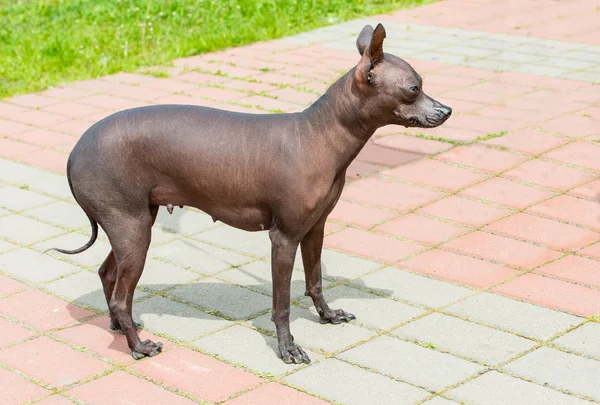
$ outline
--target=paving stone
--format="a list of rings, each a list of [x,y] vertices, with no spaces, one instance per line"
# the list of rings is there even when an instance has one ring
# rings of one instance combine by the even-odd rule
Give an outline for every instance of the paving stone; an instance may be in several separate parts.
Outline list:
[[[274,375],[282,374],[301,367],[301,365],[285,364],[281,359],[276,339],[244,326],[236,325],[200,339],[192,343],[196,347],[206,352],[219,355],[222,358],[229,362],[242,365],[258,373],[270,373]],[[313,362],[321,357],[307,349],[305,350]]]
[[[546,347],[541,348],[508,364],[504,368],[510,372],[541,384],[576,393],[590,397],[596,400],[600,400],[600,366],[600,362],[588,359]]]
[[[402,398],[404,404],[414,404],[430,395],[426,391],[401,382],[396,381],[384,376],[373,373],[358,367],[354,367],[337,359],[328,359],[317,364],[294,373],[284,379],[288,383],[325,398],[347,405],[362,405],[366,404],[393,405],[398,404],[398,399]]]
[[[336,325],[320,323],[320,318],[304,308],[292,307],[290,317],[290,328],[296,342],[303,346],[328,352],[335,352],[346,348],[370,337],[374,336],[374,333],[364,328],[357,326],[351,322]],[[271,312],[249,321],[253,326],[267,330],[275,333],[276,329],[274,324],[271,320]]]
[[[535,346],[536,342],[490,328],[439,313],[435,313],[397,329],[392,332],[401,337],[421,342],[430,342],[437,348],[481,362],[494,365],[507,360]]]
[[[203,277],[200,274],[189,271],[175,265],[151,258],[146,260],[146,261],[143,273],[137,285],[150,289],[154,291],[158,291],[173,287],[177,285],[184,284],[196,279]]]
[[[250,257],[242,255],[190,239],[179,239],[157,247],[151,252],[151,256],[160,258],[166,261],[207,274],[214,274],[231,267],[252,261]]]
[[[357,318],[353,323],[363,326],[382,329],[388,329],[400,323],[405,322],[423,313],[424,310],[405,304],[356,289],[344,286],[337,286],[324,291],[325,300],[333,310],[340,308],[346,311],[354,314]],[[300,304],[310,309],[312,313],[316,316],[318,315],[313,305],[311,297],[303,297]]]
[[[345,281],[349,279],[353,279],[370,272],[382,265],[379,263],[352,256],[348,254],[323,248],[321,261],[323,277],[332,280],[336,280]],[[299,269],[303,271],[303,264],[300,249],[296,255],[296,259],[294,264],[294,268]]]
[[[13,250],[19,247],[19,245],[14,244],[10,242],[0,239],[0,253],[6,252],[10,250]]]
[[[0,255],[0,271],[10,275],[17,279],[27,281],[38,283],[50,281],[59,277],[68,275],[79,271],[80,269],[73,265],[53,258],[49,256],[33,250],[22,248]]]
[[[19,188],[11,186],[8,186],[0,188],[0,206],[15,211],[20,211],[46,204],[53,202],[53,199],[31,191],[27,189]]]
[[[0,218],[0,236],[19,244],[26,245],[40,241],[66,232],[65,230],[19,215],[12,215]]]
[[[41,397],[50,393],[51,392],[23,378],[17,374],[4,369],[0,369],[0,392],[4,405],[16,405],[26,403],[37,398]]]
[[[459,405],[458,403],[444,398],[438,397],[436,397],[433,399],[425,402],[421,405]]]
[[[589,401],[566,395],[550,388],[544,387],[494,371],[491,371],[450,391],[447,395],[465,403],[472,405],[513,405],[517,404],[538,405],[592,405]]]
[[[57,226],[69,229],[76,229],[90,226],[89,220],[82,209],[78,205],[60,201],[37,208],[25,211],[23,214]]]
[[[188,209],[181,209],[177,207],[174,208],[173,214],[169,214],[165,207],[160,207],[156,221],[156,226],[172,232],[178,234],[188,235],[197,233],[210,228],[217,226],[209,215],[203,213],[196,210]]]
[[[597,343],[600,342],[600,323],[593,322],[589,322],[566,334],[553,341],[556,344],[572,351],[596,358],[600,360],[600,345]]]
[[[0,178],[12,183],[19,185],[27,185],[31,190],[43,192],[56,197],[65,199],[72,198],[72,195],[65,177],[52,173],[22,164],[6,160],[0,158]]]
[[[111,249],[109,243],[100,239],[100,236],[97,241],[87,250],[81,253],[73,255],[66,255],[52,250],[44,255],[69,260],[84,266],[88,266],[96,270],[103,263]],[[42,252],[48,249],[56,247],[69,250],[78,248],[89,242],[90,236],[72,232],[55,238],[49,239],[32,246]]]
[[[272,296],[273,287],[271,265],[269,262],[261,261],[256,261],[219,274],[218,277],[229,282],[237,284],[267,295]],[[292,272],[291,291],[291,296],[292,300],[296,299],[303,296],[306,290],[305,278],[304,271],[296,270]],[[324,288],[332,283],[325,279],[323,283]]]
[[[377,371],[431,390],[438,391],[453,385],[483,370],[483,367],[447,354],[424,348],[413,343],[405,342],[389,336],[381,336],[377,338],[338,355],[339,358],[368,367]]]
[[[351,283],[357,286],[372,291],[385,296],[407,301],[414,303],[431,307],[440,307],[465,297],[472,293],[471,290],[448,283],[421,276],[402,270],[396,268],[388,267],[357,279]]]
[[[281,384],[272,382],[244,394],[224,403],[224,405],[259,405],[272,403],[274,398],[282,404],[289,405],[326,405],[330,403],[322,400]]]
[[[141,319],[144,329],[169,336],[176,339],[184,341],[189,341],[231,325],[231,322],[205,313],[189,306],[161,297],[154,296],[133,305],[133,309],[134,319]]]
[[[76,274],[62,278],[45,285],[44,288],[79,305],[86,305],[101,311],[108,311],[108,308],[101,281],[98,275],[87,271],[82,271]],[[136,289],[134,296],[134,301],[147,295],[147,293]]]
[[[272,298],[245,288],[216,279],[212,278],[207,278],[198,281],[192,284],[181,286],[169,291],[168,294],[211,311],[217,311],[224,316],[235,319],[247,319],[270,308],[272,304]]]
[[[195,236],[196,240],[204,241],[222,246],[227,249],[238,251],[242,253],[257,257],[261,257],[270,256],[271,250],[271,243],[267,232],[248,232],[228,226],[223,226],[201,233]]]
[[[526,336],[537,339],[545,340],[582,322],[583,318],[556,311],[493,294],[484,292],[448,307],[445,311],[464,316],[471,320],[480,322]]]

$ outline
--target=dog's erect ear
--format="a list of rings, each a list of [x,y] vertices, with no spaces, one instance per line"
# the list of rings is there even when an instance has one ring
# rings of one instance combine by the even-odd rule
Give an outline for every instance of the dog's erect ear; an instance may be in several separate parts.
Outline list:
[[[358,50],[361,56],[362,56],[366,48],[370,44],[373,34],[373,30],[372,26],[368,25],[366,25],[361,31],[357,39],[356,44]]]
[[[368,52],[372,63],[374,66],[381,62],[384,58],[383,45],[383,41],[386,37],[386,33],[384,28],[382,24],[378,24],[373,33]]]

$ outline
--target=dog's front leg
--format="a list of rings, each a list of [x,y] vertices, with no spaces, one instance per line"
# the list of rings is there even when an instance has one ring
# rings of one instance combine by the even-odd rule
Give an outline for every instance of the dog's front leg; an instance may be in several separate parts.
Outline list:
[[[294,339],[290,331],[290,293],[293,265],[299,241],[294,238],[287,236],[274,227],[269,233],[272,244],[272,256],[273,302],[272,320],[274,321],[276,328],[278,341],[278,345],[282,358],[285,363],[309,363],[310,359],[301,347],[294,343]]]

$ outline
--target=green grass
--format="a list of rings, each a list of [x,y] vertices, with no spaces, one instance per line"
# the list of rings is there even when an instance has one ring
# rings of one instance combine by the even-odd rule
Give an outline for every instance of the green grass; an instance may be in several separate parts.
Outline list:
[[[363,16],[386,12],[403,7],[428,3],[432,0],[0,0],[0,98],[21,93],[37,91],[65,82],[100,76],[122,71],[132,71],[140,67],[162,64],[177,58],[289,35]]]

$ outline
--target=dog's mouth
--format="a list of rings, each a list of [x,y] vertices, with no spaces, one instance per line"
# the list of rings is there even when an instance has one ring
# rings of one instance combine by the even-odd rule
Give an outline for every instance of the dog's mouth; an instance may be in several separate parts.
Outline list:
[[[449,117],[450,115],[441,114],[437,113],[428,114],[421,118],[415,116],[402,120],[407,124],[402,124],[406,127],[431,128],[439,126],[445,122]],[[402,118],[399,113],[395,113],[396,117]]]

